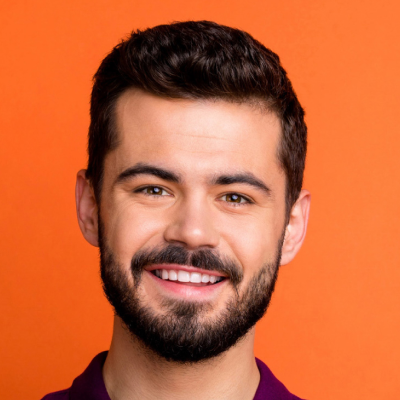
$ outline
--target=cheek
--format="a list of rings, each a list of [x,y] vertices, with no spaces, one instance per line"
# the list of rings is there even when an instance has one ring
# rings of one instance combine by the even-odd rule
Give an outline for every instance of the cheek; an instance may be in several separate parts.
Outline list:
[[[246,280],[250,279],[265,263],[275,262],[278,243],[281,236],[281,232],[282,228],[277,223],[266,218],[252,218],[234,225],[230,224],[222,233],[222,237],[228,248],[229,253],[233,253],[234,257],[239,261],[243,268]]]
[[[120,262],[124,264],[130,262],[133,256],[138,250],[149,247],[152,248],[158,245],[162,237],[162,232],[164,223],[161,214],[160,216],[154,215],[154,211],[150,213],[136,205],[120,206],[118,210],[109,211],[109,215],[113,216],[107,221],[106,232],[107,242]]]

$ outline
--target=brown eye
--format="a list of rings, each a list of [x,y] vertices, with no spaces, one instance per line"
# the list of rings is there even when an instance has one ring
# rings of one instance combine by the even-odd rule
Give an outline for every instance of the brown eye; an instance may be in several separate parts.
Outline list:
[[[153,186],[155,187],[150,186],[143,189],[143,192],[148,195],[159,196],[167,195],[168,193],[163,189],[159,187]]]
[[[227,195],[226,196],[226,201],[231,202],[240,203],[242,200],[241,196],[240,196],[236,194],[229,194]]]
[[[222,200],[223,200],[229,203],[240,204],[248,203],[250,202],[248,199],[241,195],[235,193],[231,193],[223,196],[222,195]]]

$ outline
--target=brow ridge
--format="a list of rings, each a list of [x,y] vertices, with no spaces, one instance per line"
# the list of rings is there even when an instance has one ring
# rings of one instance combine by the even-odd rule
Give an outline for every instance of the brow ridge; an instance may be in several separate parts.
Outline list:
[[[245,184],[252,186],[257,189],[262,191],[269,196],[271,195],[271,190],[265,183],[250,172],[245,172],[229,175],[221,175],[217,177],[213,180],[212,184],[219,185],[228,185],[240,183]]]
[[[180,176],[174,172],[151,164],[140,162],[131,167],[128,168],[121,172],[116,179],[115,184],[121,183],[129,179],[131,179],[139,175],[152,175],[164,180],[176,183],[182,183],[182,180]],[[212,179],[211,184],[216,185],[246,184],[252,186],[257,189],[262,191],[269,196],[271,195],[271,190],[265,183],[250,172],[240,172],[242,173],[230,174],[223,174]]]
[[[118,175],[115,181],[115,184],[121,183],[126,180],[131,179],[139,175],[152,175],[164,180],[179,183],[181,182],[181,178],[175,173],[166,169],[149,164],[145,163],[138,163],[133,166],[126,169]]]

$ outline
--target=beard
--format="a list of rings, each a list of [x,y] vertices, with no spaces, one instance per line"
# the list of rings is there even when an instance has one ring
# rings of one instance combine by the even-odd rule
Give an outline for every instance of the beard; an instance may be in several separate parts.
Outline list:
[[[264,264],[242,292],[238,290],[243,279],[243,269],[235,262],[226,258],[221,258],[218,253],[209,249],[205,250],[189,251],[182,246],[172,245],[147,251],[142,249],[133,256],[129,272],[133,279],[133,286],[124,272],[123,266],[119,264],[104,240],[102,223],[99,223],[99,240],[101,267],[101,275],[104,293],[115,310],[115,314],[119,316],[132,335],[153,352],[166,360],[181,363],[193,363],[213,358],[223,353],[239,342],[265,313],[270,302],[277,278],[283,242],[283,234],[279,242],[274,261]],[[165,312],[155,312],[150,305],[142,305],[138,290],[144,269],[147,265],[164,263],[187,265],[223,273],[233,287],[235,293],[222,311],[212,317],[205,316],[206,313],[212,310],[212,304],[199,302],[167,299],[160,305]]]

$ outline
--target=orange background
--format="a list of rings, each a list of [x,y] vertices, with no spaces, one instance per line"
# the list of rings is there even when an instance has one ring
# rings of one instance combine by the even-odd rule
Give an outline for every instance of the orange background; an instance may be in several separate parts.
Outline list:
[[[98,252],[83,240],[76,222],[74,200],[75,173],[86,163],[86,140],[91,78],[101,60],[114,45],[131,30],[179,20],[208,19],[246,30],[279,54],[306,111],[309,130],[309,152],[305,185],[313,194],[310,225],[305,245],[295,261],[281,270],[276,292],[267,316],[258,324],[256,353],[295,394],[308,399],[394,400],[400,398],[400,297],[399,204],[400,191],[399,122],[400,64],[399,1],[300,0],[274,1],[205,0],[189,4],[187,0],[71,0],[60,2],[47,0],[3,1],[0,7],[1,62],[0,67],[0,181],[1,185],[0,208],[0,319],[1,323],[0,399],[38,399],[48,392],[68,387],[96,353],[108,348],[111,336],[112,312],[102,293],[98,271]]]

